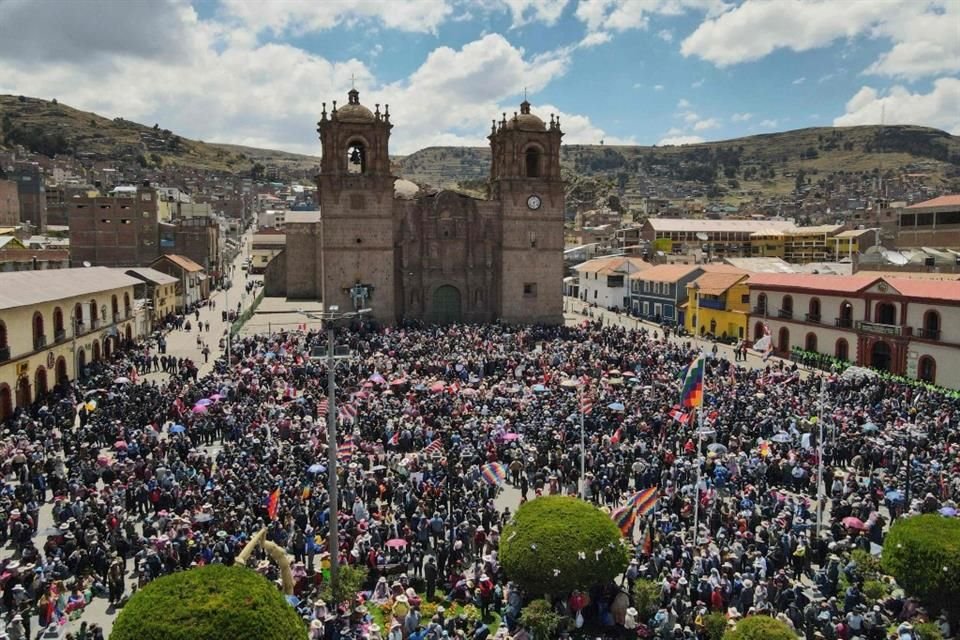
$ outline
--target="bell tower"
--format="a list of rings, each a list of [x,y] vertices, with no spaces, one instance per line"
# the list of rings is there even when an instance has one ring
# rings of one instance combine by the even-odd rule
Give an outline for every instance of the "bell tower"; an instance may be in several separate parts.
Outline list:
[[[492,157],[490,180],[492,198],[501,204],[502,237],[499,317],[507,322],[562,323],[563,240],[565,197],[560,165],[561,131],[559,118],[551,114],[549,124],[531,112],[529,102],[525,99],[510,119],[505,112],[500,121],[494,120],[489,137]]]
[[[323,300],[325,309],[336,304],[342,312],[352,310],[356,307],[370,307],[374,318],[386,323],[395,321],[394,285],[393,188],[395,177],[390,174],[388,143],[391,129],[389,105],[381,112],[379,103],[373,112],[360,103],[358,90],[349,90],[347,104],[338,107],[336,100],[328,115],[325,102],[317,129],[322,147],[321,171],[317,178],[318,198],[321,214],[316,265],[320,289],[317,293]],[[298,264],[289,264],[288,270],[299,269]]]

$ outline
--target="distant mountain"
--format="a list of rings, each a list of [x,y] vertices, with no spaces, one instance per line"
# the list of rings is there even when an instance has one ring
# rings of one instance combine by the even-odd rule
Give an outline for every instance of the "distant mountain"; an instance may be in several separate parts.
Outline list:
[[[721,141],[679,146],[633,146],[565,145],[561,152],[561,164],[569,180],[585,179],[605,181],[625,197],[682,197],[699,191],[703,195],[723,196],[787,194],[796,187],[798,174],[822,178],[835,174],[881,171],[885,174],[905,170],[927,174],[930,186],[960,185],[960,138],[936,129],[914,126],[860,126],[811,128]],[[460,187],[473,188],[489,174],[490,152],[488,147],[430,147],[393,160],[396,172],[409,180],[446,188]]]
[[[258,164],[275,165],[289,169],[311,169],[319,165],[319,157],[231,145],[201,142],[182,137],[157,125],[149,126],[120,118],[110,119],[51,101],[19,96],[0,95],[0,149],[20,145],[33,152],[49,156],[60,154],[92,159],[136,163],[146,166],[173,165],[233,173],[248,173]]]

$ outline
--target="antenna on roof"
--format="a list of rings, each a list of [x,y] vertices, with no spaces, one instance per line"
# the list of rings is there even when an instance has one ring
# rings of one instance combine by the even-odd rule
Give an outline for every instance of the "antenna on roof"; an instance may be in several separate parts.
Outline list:
[[[92,266],[90,262],[88,261],[83,261],[82,266],[88,268]]]
[[[705,242],[709,240],[709,235],[703,232],[699,232],[696,234],[696,238],[701,241]]]

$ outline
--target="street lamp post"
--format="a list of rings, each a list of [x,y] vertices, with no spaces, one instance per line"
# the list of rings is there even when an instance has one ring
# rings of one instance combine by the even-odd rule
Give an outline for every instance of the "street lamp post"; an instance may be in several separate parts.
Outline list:
[[[336,389],[335,376],[336,358],[335,351],[335,322],[346,319],[358,318],[371,312],[369,308],[358,310],[354,312],[339,313],[338,306],[331,306],[320,313],[315,313],[298,310],[308,318],[320,320],[324,323],[327,335],[327,423],[329,499],[330,507],[330,527],[327,546],[330,553],[330,568],[331,592],[336,595],[339,583],[339,506],[337,460],[338,448],[336,422]]]

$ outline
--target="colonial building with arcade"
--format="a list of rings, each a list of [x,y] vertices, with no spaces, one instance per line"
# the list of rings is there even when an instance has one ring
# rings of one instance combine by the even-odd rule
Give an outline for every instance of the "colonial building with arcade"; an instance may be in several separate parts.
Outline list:
[[[328,110],[325,102],[318,127],[322,149],[321,171],[317,178],[320,214],[286,224],[286,250],[274,258],[265,273],[268,295],[284,295],[290,299],[323,301],[325,307],[338,306],[341,311],[367,307],[378,321],[389,324],[406,318],[432,322],[464,322],[562,323],[564,187],[560,167],[561,132],[559,119],[551,115],[548,123],[533,113],[526,99],[515,114],[494,120],[488,137],[492,153],[487,200],[454,191],[403,189],[391,172],[388,144],[392,125],[388,104],[371,110],[360,103],[358,90],[349,91],[347,104]]]

